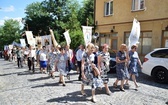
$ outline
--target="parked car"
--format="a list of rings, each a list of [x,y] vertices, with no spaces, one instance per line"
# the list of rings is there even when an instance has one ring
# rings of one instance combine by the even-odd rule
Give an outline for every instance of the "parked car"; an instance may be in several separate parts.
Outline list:
[[[142,71],[143,73],[153,77],[156,82],[163,83],[168,82],[168,48],[159,48],[155,49],[149,53],[144,57],[143,67]]]

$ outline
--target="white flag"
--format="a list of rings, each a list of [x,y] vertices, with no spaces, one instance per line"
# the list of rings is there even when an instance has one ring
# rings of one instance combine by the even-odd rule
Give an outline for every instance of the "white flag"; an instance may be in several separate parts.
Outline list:
[[[35,39],[33,37],[32,31],[26,31],[26,35],[28,43],[29,44],[34,47],[35,47]]]
[[[140,35],[140,24],[134,17],[132,29],[128,40],[129,42],[129,46],[128,44],[129,48],[130,50],[132,45],[135,45],[140,42],[138,42]]]
[[[67,31],[63,33],[65,37],[67,44],[68,45],[70,45],[71,41],[69,34],[69,30],[67,30]]]
[[[20,39],[21,46],[24,47],[26,46],[25,39]]]
[[[92,37],[92,27],[86,26],[82,26],[83,30],[84,39],[86,47],[88,44],[89,43],[91,43]]]

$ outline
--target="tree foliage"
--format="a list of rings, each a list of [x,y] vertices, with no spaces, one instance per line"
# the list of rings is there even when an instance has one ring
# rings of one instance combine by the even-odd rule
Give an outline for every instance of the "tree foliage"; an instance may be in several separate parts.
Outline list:
[[[83,5],[82,7],[80,4],[76,1],[78,0],[45,0],[42,2],[35,2],[28,5],[25,9],[26,16],[24,18],[23,16],[23,21],[22,21],[25,25],[23,30],[28,30],[33,32],[33,35],[43,35],[50,34],[49,31],[49,27],[53,29],[56,40],[60,43],[65,43],[65,39],[63,33],[67,30],[69,30],[69,32],[71,39],[71,48],[75,48],[80,45],[84,43],[84,40],[82,30],[82,25],[86,25],[86,21],[88,17],[89,20],[87,25],[92,26],[94,25],[93,16],[93,10],[94,10],[93,6],[94,0],[84,0]],[[10,19],[10,22],[12,25],[9,25],[7,21],[4,26],[0,28],[0,33],[1,39],[0,43],[6,42],[4,43],[9,44],[11,43],[11,39],[15,40],[19,40],[17,33],[19,34],[19,31],[18,24],[13,25],[13,21],[12,24]],[[7,40],[2,38],[9,36],[11,37]],[[12,35],[14,36],[10,36],[11,35]]]
[[[25,22],[25,29],[28,30],[32,31],[33,33],[33,35],[44,35],[49,33],[49,27],[51,23],[52,19],[53,20],[49,12],[47,12],[47,10],[43,8],[43,7],[40,2],[36,2],[31,4],[30,4],[26,7],[25,12],[26,10],[25,14],[26,12],[26,17],[24,18]]]
[[[0,46],[2,50],[4,45],[12,44],[13,41],[18,42],[19,42],[20,34],[20,29],[19,22],[17,20],[9,19],[10,20],[5,20],[4,25],[0,27]]]

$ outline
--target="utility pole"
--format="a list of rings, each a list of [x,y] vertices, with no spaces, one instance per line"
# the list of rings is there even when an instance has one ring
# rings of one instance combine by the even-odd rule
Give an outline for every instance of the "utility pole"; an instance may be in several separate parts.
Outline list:
[[[86,22],[87,27],[88,26],[89,20],[87,17]]]

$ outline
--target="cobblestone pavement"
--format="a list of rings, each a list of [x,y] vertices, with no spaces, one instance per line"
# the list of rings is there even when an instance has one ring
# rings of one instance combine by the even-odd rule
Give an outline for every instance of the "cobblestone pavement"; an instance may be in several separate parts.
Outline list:
[[[134,85],[132,81],[130,81],[130,88],[128,89],[124,92],[119,91],[119,88],[115,89],[112,85],[115,80],[116,74],[109,74],[110,80],[109,85],[111,92],[112,90],[112,94],[113,95],[109,96],[105,94],[105,89],[99,90],[96,91],[96,99],[99,100],[95,103],[90,102],[91,96],[91,91],[89,86],[85,87],[86,92],[88,95],[83,97],[80,93],[80,81],[76,81],[78,76],[75,71],[71,71],[71,79],[69,80],[66,79],[66,86],[64,87],[60,84],[58,82],[58,73],[59,72],[55,73],[56,77],[55,79],[50,78],[47,74],[41,74],[37,68],[35,74],[31,73],[33,72],[28,72],[28,68],[26,66],[23,68],[17,68],[17,67],[16,63],[12,62],[5,61],[2,59],[0,59],[0,105],[132,105],[168,105],[168,84],[160,84],[153,82],[152,78],[143,74],[140,74],[137,81],[140,86],[138,91],[134,91]]]

